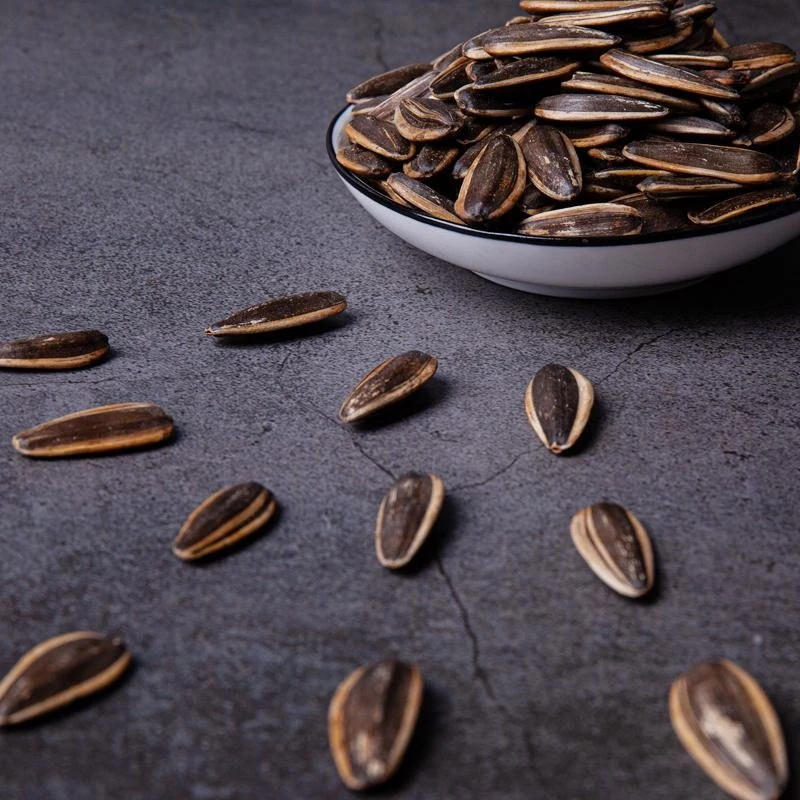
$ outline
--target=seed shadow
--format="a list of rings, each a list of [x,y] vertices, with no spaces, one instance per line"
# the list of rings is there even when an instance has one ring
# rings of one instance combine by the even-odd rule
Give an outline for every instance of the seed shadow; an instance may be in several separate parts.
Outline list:
[[[213,339],[216,346],[222,349],[233,348],[246,349],[286,343],[297,342],[335,332],[352,323],[355,315],[350,312],[344,312],[333,317],[305,325],[258,334],[247,334],[227,336],[216,336],[206,335],[206,338]]]
[[[387,428],[419,415],[431,406],[443,401],[452,394],[452,386],[449,380],[436,376],[411,395],[363,419],[352,423],[357,429],[367,432]]]
[[[784,734],[789,765],[789,775],[786,787],[780,798],[791,798],[799,796],[798,789],[800,789],[800,779],[797,774],[800,770],[800,737],[797,736],[795,728],[788,724],[786,718],[781,718],[781,726]],[[779,717],[784,716],[779,713]]]
[[[401,568],[392,571],[403,577],[411,578],[428,568],[442,553],[452,538],[458,513],[451,496],[446,495],[439,515],[431,531],[419,550],[410,563]]]

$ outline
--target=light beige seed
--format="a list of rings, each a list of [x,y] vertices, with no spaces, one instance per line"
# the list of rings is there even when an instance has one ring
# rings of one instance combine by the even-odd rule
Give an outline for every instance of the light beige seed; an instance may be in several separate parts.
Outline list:
[[[413,207],[437,219],[455,224],[462,225],[462,220],[455,214],[453,201],[422,182],[408,176],[403,173],[394,173],[387,179],[387,185],[406,202]]]
[[[634,208],[608,203],[594,203],[540,213],[523,220],[519,227],[518,232],[524,235],[548,237],[583,238],[600,238],[637,235],[642,229],[642,218]]]
[[[778,188],[761,190],[738,195],[724,200],[704,210],[689,213],[689,219],[697,225],[710,225],[721,224],[751,214],[768,207],[796,203],[798,198],[794,188]]]
[[[0,367],[13,369],[58,370],[76,369],[92,365],[102,360],[108,355],[110,348],[106,335],[96,330],[86,330],[74,332],[60,333],[17,339],[0,344]]]

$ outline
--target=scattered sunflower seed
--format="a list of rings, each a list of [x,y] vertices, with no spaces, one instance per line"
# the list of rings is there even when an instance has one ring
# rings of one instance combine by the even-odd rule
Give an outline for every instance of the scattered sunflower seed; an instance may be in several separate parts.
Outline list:
[[[0,344],[0,367],[17,369],[56,370],[76,369],[94,364],[104,359],[109,353],[109,343],[106,335],[96,330],[81,331],[38,336],[18,339]]]
[[[608,203],[593,203],[580,206],[554,210],[534,215],[522,221],[518,229],[519,233],[532,236],[582,238],[632,236],[641,232],[643,223],[640,215],[634,208]]]
[[[740,194],[722,201],[702,211],[689,213],[689,219],[697,225],[709,225],[720,224],[755,212],[770,206],[796,203],[798,198],[794,189],[788,188],[773,188]]]

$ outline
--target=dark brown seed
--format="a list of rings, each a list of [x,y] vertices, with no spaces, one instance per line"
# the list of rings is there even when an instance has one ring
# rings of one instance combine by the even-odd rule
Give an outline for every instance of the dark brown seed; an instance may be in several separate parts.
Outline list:
[[[534,14],[549,14],[588,11],[599,11],[623,8],[632,5],[631,0],[520,0],[520,7],[526,12]]]
[[[702,98],[700,102],[707,114],[721,124],[733,130],[740,130],[745,124],[745,120],[741,108],[738,104],[729,102],[713,100],[709,98]]]
[[[581,198],[584,202],[591,203],[606,203],[614,201],[626,194],[626,190],[621,189],[614,186],[601,183],[594,181],[590,176],[584,185]]]
[[[570,529],[572,541],[590,568],[606,585],[626,597],[639,598],[648,593],[654,584],[655,572],[652,546],[645,528],[631,512],[618,504],[603,502],[581,510],[572,519]]]
[[[439,140],[455,134],[460,128],[464,121],[463,117],[442,101],[435,98],[422,98],[420,99],[407,99],[401,102],[395,112],[394,123],[403,137],[413,142],[427,142]]]
[[[580,67],[580,63],[565,57],[551,56],[537,56],[518,60],[476,78],[472,86],[473,90],[481,90],[485,91],[511,88],[567,78]]]
[[[768,103],[755,109],[748,115],[746,127],[734,144],[738,145],[763,147],[775,144],[792,135],[797,127],[797,122],[792,112],[785,106]]]
[[[627,35],[621,45],[629,52],[643,55],[647,55],[680,47],[685,48],[694,46],[693,39],[698,27],[691,19],[677,17],[672,19],[668,24],[653,30],[646,30],[636,35]],[[705,43],[705,37],[701,38],[699,44]]]
[[[344,167],[358,176],[369,178],[380,178],[389,175],[393,169],[393,165],[391,161],[358,145],[352,144],[337,151],[336,156],[338,162]]]
[[[196,560],[231,546],[264,527],[274,515],[278,506],[270,491],[256,482],[224,487],[209,497],[191,513],[182,526],[172,548],[175,555],[183,560]]]
[[[492,56],[484,49],[484,42],[488,35],[492,33],[494,29],[490,29],[468,39],[462,46],[462,54],[469,59],[478,61],[485,60],[491,60]]]
[[[678,18],[689,18],[696,21],[703,21],[712,16],[717,11],[717,4],[711,0],[697,0],[699,2],[687,3],[675,9],[672,13],[673,19]]]
[[[462,57],[462,52],[463,44],[460,43],[439,56],[431,62],[430,68],[438,73],[439,73],[445,70],[457,60]]]
[[[679,176],[669,175],[668,176],[648,178],[638,185],[639,190],[645,193],[650,199],[667,201],[696,198],[708,195],[730,193],[740,191],[745,188],[742,184],[711,178],[686,175]]]
[[[721,85],[738,91],[745,87],[750,81],[750,77],[749,73],[731,69],[724,69],[720,70],[714,69],[703,69],[700,73],[705,77]]]
[[[107,337],[96,329],[83,331],[53,334],[13,340],[5,343],[0,343],[0,367],[20,369],[45,369],[50,370],[75,369],[95,364],[106,357],[110,349]]]
[[[653,60],[673,66],[701,70],[728,70],[731,66],[731,62],[728,56],[722,52],[712,51],[689,51],[687,52],[667,53],[655,54],[650,56]]]
[[[586,155],[595,161],[605,165],[614,165],[619,166],[629,163],[627,159],[622,153],[620,148],[607,147],[605,148],[592,148],[587,151]]]
[[[380,190],[385,194],[393,201],[406,208],[414,208],[389,185],[388,181],[380,181],[379,186]]]
[[[530,93],[511,90],[484,91],[475,89],[471,84],[456,91],[454,98],[459,108],[466,114],[473,116],[494,119],[507,119],[530,114],[535,106],[536,100]]]
[[[576,51],[584,52],[589,51],[607,50],[620,43],[620,38],[595,29],[565,26],[551,26],[536,23],[528,25],[522,25],[500,28],[490,32],[484,37],[483,48],[492,57],[523,56],[541,53]]]
[[[466,66],[476,62],[472,62],[467,58],[462,56],[457,59],[438,75],[436,79],[431,83],[431,92],[436,98],[444,100],[452,98],[456,90],[469,83],[471,79],[467,73]]]
[[[628,128],[617,124],[608,124],[604,125],[560,125],[559,127],[571,140],[576,149],[585,149],[610,145],[624,141],[628,137],[630,132]]]
[[[769,155],[752,150],[717,145],[677,142],[664,142],[651,139],[630,143],[622,150],[626,157],[638,163],[676,173],[710,177],[743,184],[757,184],[777,181],[780,177],[780,164]]]
[[[440,478],[431,474],[408,473],[400,477],[393,485],[383,500],[378,513],[375,536],[377,556],[382,565],[391,569],[401,568],[409,563],[427,538],[439,515],[444,499],[444,485]]]
[[[574,74],[570,80],[562,84],[562,88],[567,92],[577,91],[631,97],[668,107],[676,111],[683,111],[689,113],[695,113],[699,111],[700,107],[697,101],[669,94],[656,89],[646,84],[616,75],[608,75],[583,72],[579,72]]]
[[[524,191],[527,180],[526,163],[518,143],[508,135],[503,134],[490,140],[486,146],[479,154],[467,172],[455,203],[455,212],[461,219],[471,222],[479,223],[497,219],[512,210]]]
[[[374,116],[374,110],[389,98],[389,95],[383,95],[375,98],[371,98],[355,102],[352,106],[352,116],[363,115],[367,115]]]
[[[17,451],[29,457],[50,458],[133,449],[161,442],[169,438],[173,431],[173,420],[159,407],[150,403],[123,403],[94,408],[64,416],[23,431],[12,437],[12,444]]]
[[[339,293],[327,291],[317,291],[283,297],[252,306],[237,312],[207,328],[205,334],[213,336],[237,336],[267,333],[317,322],[343,312],[347,306],[346,298]]]
[[[386,360],[366,374],[343,402],[339,415],[342,421],[348,423],[357,421],[407,397],[419,389],[433,377],[438,367],[437,358],[419,351],[410,351]]]
[[[23,656],[0,683],[0,726],[9,726],[25,722],[67,705],[79,699],[103,690],[120,678],[132,661],[131,654],[119,639],[109,639],[96,633],[86,632],[74,632],[52,638],[35,647]]]
[[[460,225],[463,224],[462,220],[456,215],[452,201],[429,186],[402,173],[394,173],[388,178],[387,183],[395,193],[401,197],[410,205],[438,219]]]
[[[405,86],[411,81],[428,72],[431,68],[431,64],[413,64],[391,70],[370,78],[354,87],[347,93],[347,103],[353,103],[359,100],[390,94]]]
[[[669,116],[669,109],[661,105],[629,97],[601,94],[561,94],[543,98],[536,107],[536,115],[541,118],[555,121],[575,123],[590,122],[633,121],[651,120]]]
[[[482,140],[495,130],[495,125],[479,118],[471,117],[467,117],[462,128],[455,137],[455,141],[460,144],[465,146],[469,146]]]
[[[532,126],[519,144],[527,166],[529,179],[538,190],[554,200],[561,202],[569,202],[576,199],[582,191],[583,183],[581,164],[575,149],[568,137],[557,129],[546,125]]]
[[[702,117],[677,115],[663,120],[659,120],[648,126],[649,130],[654,133],[665,134],[675,136],[687,136],[699,140],[731,140],[736,136],[736,132],[715,121]]]
[[[441,174],[450,169],[461,154],[461,148],[456,145],[444,143],[433,143],[422,146],[414,157],[403,165],[403,171],[407,176],[419,180],[427,180]]]
[[[527,216],[553,209],[555,206],[551,200],[543,194],[533,185],[529,184],[526,188],[517,204],[517,208],[525,215]]]
[[[495,72],[499,69],[497,60],[489,60],[480,61],[470,61],[465,70],[467,75],[472,83],[487,75]],[[508,65],[503,62],[506,67]]]
[[[390,659],[368,667],[361,667],[352,673],[337,689],[331,701],[328,718],[329,742],[334,761],[342,781],[352,790],[362,790],[382,784],[394,774],[402,760],[416,725],[423,696],[423,679],[417,666]]]
[[[367,115],[351,118],[345,128],[345,134],[355,143],[385,158],[400,161],[405,161],[413,157],[416,149],[414,144],[404,138],[393,123]]]
[[[640,214],[643,223],[641,233],[645,235],[669,233],[691,229],[692,225],[688,220],[685,210],[668,204],[655,202],[642,193],[637,193],[619,198],[612,202],[623,205],[635,210]]]
[[[770,206],[792,203],[797,203],[797,193],[791,188],[776,188],[745,193],[722,201],[703,211],[689,213],[689,219],[697,225],[709,225],[720,224],[755,212]]]
[[[730,47],[725,51],[725,55],[730,59],[734,69],[741,70],[752,70],[769,69],[783,65],[793,63],[796,59],[796,54],[791,48],[781,43],[769,42],[754,42]]]
[[[795,90],[800,79],[800,63],[794,62],[765,70],[754,75],[742,91],[743,98],[751,102],[761,99],[768,100],[773,99],[788,102]]]
[[[439,74],[439,70],[433,68],[390,95],[373,110],[372,116],[379,119],[388,120],[392,118],[397,107],[404,99],[423,97],[429,95],[431,85]]]
[[[528,386],[525,396],[525,409],[530,423],[545,446],[555,454],[563,453],[575,444],[587,425],[594,402],[594,389],[590,381],[577,371],[557,364],[548,364],[540,370]]]
[[[642,229],[642,218],[635,209],[608,203],[596,203],[545,212],[531,216],[521,223],[518,232],[524,235],[551,237],[584,238],[630,236],[640,233]]]
[[[708,79],[696,72],[662,63],[631,53],[620,50],[613,50],[600,56],[601,63],[609,69],[631,79],[677,91],[682,91],[703,96],[727,99],[735,99],[739,96],[737,92]]]
[[[591,181],[622,188],[629,191],[648,178],[669,176],[671,174],[665,171],[645,168],[634,164],[626,166],[606,168],[592,172],[589,177]]]
[[[592,28],[596,27],[600,28],[611,27],[619,25],[650,25],[668,22],[670,18],[670,13],[667,7],[659,2],[644,2],[642,3],[632,3],[626,6],[611,9],[575,12],[558,14],[541,18],[538,24],[545,25],[577,26]]]
[[[785,742],[778,717],[766,694],[750,675],[732,662],[725,660],[698,665],[674,681],[669,694],[669,712],[675,733],[688,753],[725,792],[738,800],[778,800],[788,781],[788,766]]]

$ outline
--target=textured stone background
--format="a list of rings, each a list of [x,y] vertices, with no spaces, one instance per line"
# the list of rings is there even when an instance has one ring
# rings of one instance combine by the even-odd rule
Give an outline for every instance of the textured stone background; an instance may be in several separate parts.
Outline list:
[[[1,672],[34,643],[67,629],[88,628],[122,634],[136,653],[138,666],[118,692],[47,723],[1,735],[2,797],[28,800],[302,798],[345,797],[327,752],[326,708],[335,685],[356,665],[393,654],[419,662],[429,684],[421,725],[405,769],[386,797],[713,800],[722,796],[683,752],[671,730],[664,705],[670,680],[695,661],[731,657],[759,678],[779,709],[797,770],[800,735],[799,545],[797,520],[799,244],[684,293],[636,302],[585,303],[532,297],[499,288],[413,250],[374,224],[349,197],[326,161],[323,132],[349,86],[384,67],[426,58],[514,13],[514,3],[423,0],[227,2],[208,0],[4,0],[0,5],[0,187],[0,313],[3,337],[96,326],[110,334],[115,353],[105,365],[73,374],[0,373],[1,439],[36,422],[91,405],[128,400],[154,400],[174,414],[181,436],[166,448],[118,457],[37,463],[0,448]],[[568,519],[577,508],[604,497],[627,503],[645,520],[655,537],[662,574],[655,603],[626,603],[593,577],[569,542]],[[271,486],[284,510],[273,531],[239,552],[202,568],[179,563],[168,549],[177,528],[196,503],[223,484],[253,479]],[[373,516],[392,475],[410,468],[437,470],[450,490],[449,508],[434,545],[412,575],[388,574],[375,561],[372,539]],[[522,391],[533,373],[550,359],[574,365],[596,382],[601,405],[593,433],[580,456],[556,460],[538,445],[522,413]],[[204,324],[265,297],[318,288],[343,291],[353,310],[324,333],[241,347],[222,346],[201,336]],[[342,396],[366,369],[387,356],[414,346],[438,355],[441,373],[414,412],[382,427],[345,428],[334,420]],[[795,0],[721,0],[726,33],[800,43],[800,11]]]

